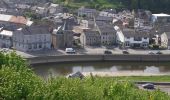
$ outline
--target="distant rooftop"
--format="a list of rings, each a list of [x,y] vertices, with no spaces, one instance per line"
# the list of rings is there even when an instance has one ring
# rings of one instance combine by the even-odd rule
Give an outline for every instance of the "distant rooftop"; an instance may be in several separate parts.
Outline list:
[[[4,35],[7,36],[12,37],[13,33],[12,31],[10,31],[4,30],[0,32],[0,35]]]
[[[9,22],[19,24],[24,24],[28,26],[30,26],[33,22],[34,21],[30,21],[25,18],[26,17],[20,16],[16,16],[10,15],[0,14],[0,21]]]
[[[170,15],[162,13],[158,14],[153,14],[153,16],[162,17],[170,17]]]

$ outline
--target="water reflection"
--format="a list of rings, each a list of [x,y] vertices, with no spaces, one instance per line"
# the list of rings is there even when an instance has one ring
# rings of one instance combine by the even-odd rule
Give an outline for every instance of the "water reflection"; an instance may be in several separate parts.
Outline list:
[[[162,74],[163,73],[170,74],[170,63],[165,62],[163,63],[158,63],[144,62],[146,63],[140,62],[82,62],[78,63],[59,63],[45,64],[33,65],[32,67],[36,74],[37,74],[43,77],[48,77],[49,74],[52,74],[57,76],[60,75],[67,75],[71,73],[79,71],[82,72],[116,72],[124,72],[133,73],[137,72],[142,73]]]

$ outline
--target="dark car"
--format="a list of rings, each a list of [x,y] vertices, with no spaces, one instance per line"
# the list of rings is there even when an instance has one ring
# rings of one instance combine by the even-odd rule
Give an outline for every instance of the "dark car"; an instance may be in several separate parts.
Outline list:
[[[126,50],[123,50],[122,53],[124,54],[128,54],[130,53]]]
[[[103,52],[105,53],[103,54],[112,54],[112,52],[108,50],[107,50]]]
[[[154,84],[150,83],[148,83],[141,86],[145,89],[155,89],[155,88]]]
[[[157,52],[155,53],[157,54],[164,54],[160,51],[159,51]]]

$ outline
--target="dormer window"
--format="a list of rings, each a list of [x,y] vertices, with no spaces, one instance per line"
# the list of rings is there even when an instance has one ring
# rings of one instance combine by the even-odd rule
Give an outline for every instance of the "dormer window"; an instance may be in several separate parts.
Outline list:
[[[147,39],[147,37],[144,37],[144,39]]]

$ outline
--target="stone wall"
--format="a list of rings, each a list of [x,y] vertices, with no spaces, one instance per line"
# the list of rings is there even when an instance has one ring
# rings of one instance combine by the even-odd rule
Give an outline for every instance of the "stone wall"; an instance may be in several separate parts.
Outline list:
[[[164,61],[170,61],[170,55],[63,55],[59,56],[51,56],[37,57],[27,58],[28,62],[31,64],[49,63],[60,62],[69,62],[86,61],[139,61],[137,62],[144,61],[151,61],[155,62]]]

